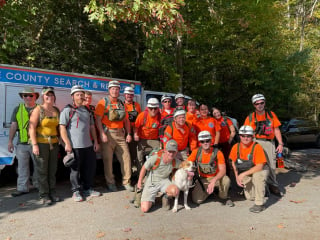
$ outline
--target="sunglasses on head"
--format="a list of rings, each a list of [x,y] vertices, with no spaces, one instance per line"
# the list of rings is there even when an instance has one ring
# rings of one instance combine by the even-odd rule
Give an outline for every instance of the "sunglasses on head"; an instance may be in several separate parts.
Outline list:
[[[154,111],[158,109],[159,108],[153,108],[149,107],[149,108],[152,112],[153,109]]]
[[[45,86],[42,88],[43,90],[50,89],[54,90],[54,87]]]
[[[34,95],[32,94],[23,94],[23,97],[27,98],[28,97],[32,98]]]
[[[255,106],[262,105],[266,104],[264,103],[266,102],[260,102],[258,103],[254,103]]]
[[[208,143],[212,141],[210,140],[204,140],[200,141],[200,143]]]
[[[254,136],[250,135],[240,135],[240,137],[247,138],[252,138]]]

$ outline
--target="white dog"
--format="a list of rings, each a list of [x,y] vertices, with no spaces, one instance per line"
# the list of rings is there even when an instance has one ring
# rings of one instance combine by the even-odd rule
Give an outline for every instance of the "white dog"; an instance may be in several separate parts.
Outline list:
[[[191,187],[194,174],[194,172],[196,169],[193,162],[189,161],[183,161],[179,166],[178,170],[176,171],[172,180],[174,184],[178,187],[179,190],[184,192],[184,206],[186,210],[191,210],[187,203],[187,199],[190,186]],[[176,198],[175,196],[174,205],[172,211],[173,212],[177,212],[179,194]]]

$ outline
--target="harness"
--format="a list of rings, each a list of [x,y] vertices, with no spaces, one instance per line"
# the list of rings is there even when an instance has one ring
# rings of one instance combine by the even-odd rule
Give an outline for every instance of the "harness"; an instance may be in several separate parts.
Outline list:
[[[154,170],[158,168],[160,164],[162,155],[164,152],[165,151],[161,149],[158,151],[153,151],[155,152],[151,153],[151,157],[152,156],[156,154],[157,154],[157,158],[155,163],[153,167],[152,166],[152,170]],[[176,164],[175,157],[172,162],[171,161],[172,167],[176,166]]]
[[[74,105],[68,104],[63,108],[66,109],[64,108],[68,108],[70,109],[69,114],[69,119],[67,125],[66,123],[66,128],[68,128],[71,122],[71,120],[75,113],[77,113],[77,126],[76,126],[78,129],[79,119],[79,113],[77,111],[78,107]],[[89,110],[87,106],[84,106],[87,111],[89,112],[91,118],[92,115],[93,117],[93,113]]]
[[[119,99],[117,99],[117,103],[116,104],[112,104],[108,97],[105,97],[104,99],[105,101],[104,116],[107,116],[110,122],[111,121],[121,121],[125,118],[126,114],[124,103]],[[112,108],[112,105],[116,105],[116,108]],[[108,108],[109,105],[109,110]]]
[[[235,163],[236,166],[239,172],[240,173],[248,170],[254,166],[253,159],[253,155],[254,149],[257,144],[256,142],[255,142],[252,147],[250,154],[248,156],[248,160],[241,159],[240,156],[240,145],[238,142],[237,149],[237,159]]]
[[[135,122],[136,119],[138,115],[138,112],[136,110],[135,103],[133,100],[132,106],[133,104],[133,109],[132,111],[128,111],[128,113],[129,117],[128,117],[130,122]]]
[[[196,162],[198,166],[198,169],[199,173],[208,174],[212,174],[216,173],[217,169],[217,158],[218,148],[214,148],[211,155],[209,163],[203,164],[202,161],[202,147],[199,147],[197,153],[196,158]]]
[[[272,124],[273,118],[273,116],[271,112],[267,110],[265,110],[265,119],[267,120],[261,121],[257,121],[256,114],[257,113],[253,112],[249,115],[249,121],[250,125],[251,125],[254,116],[254,120],[255,132],[256,135],[261,135],[268,136],[272,134],[273,132]]]

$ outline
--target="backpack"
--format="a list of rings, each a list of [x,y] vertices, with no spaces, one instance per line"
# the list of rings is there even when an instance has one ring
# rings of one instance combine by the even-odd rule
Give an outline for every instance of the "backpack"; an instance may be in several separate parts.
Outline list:
[[[128,115],[129,115],[128,117],[130,122],[135,122],[138,115],[138,111],[137,113],[135,106],[135,102],[133,100],[133,111],[128,111]]]
[[[164,133],[167,126],[170,125],[172,126],[172,123],[174,119],[173,116],[173,114],[169,114],[165,116],[166,117],[161,118],[159,130],[159,135],[160,139],[163,139]]]
[[[197,153],[196,158],[196,162],[198,166],[198,171],[205,174],[211,174],[216,172],[217,168],[217,158],[218,148],[213,148],[213,151],[211,155],[209,163],[205,164],[202,164],[202,147],[199,147]]]
[[[254,124],[256,128],[255,129],[255,134],[269,136],[271,133],[272,135],[273,130],[271,126],[271,124],[273,120],[273,116],[271,112],[267,110],[265,110],[265,121],[257,121],[257,119],[255,115],[255,112],[250,113],[249,116],[249,121],[250,125],[251,125],[253,117],[254,117]]]
[[[154,170],[158,168],[160,164],[161,160],[161,157],[164,152],[164,150],[162,149],[154,149],[154,151],[153,149],[149,155],[149,157],[156,155],[157,155],[157,158],[155,163],[153,167],[152,166],[152,170]],[[171,163],[173,167],[176,166],[176,162],[175,158],[174,158]]]
[[[119,99],[117,99],[117,108],[115,109],[112,108],[112,105],[108,97],[106,97],[104,98],[105,102],[104,115],[108,115],[107,116],[110,122],[111,121],[121,121],[125,118],[126,114],[124,103]],[[107,108],[109,105],[109,110],[107,110]]]

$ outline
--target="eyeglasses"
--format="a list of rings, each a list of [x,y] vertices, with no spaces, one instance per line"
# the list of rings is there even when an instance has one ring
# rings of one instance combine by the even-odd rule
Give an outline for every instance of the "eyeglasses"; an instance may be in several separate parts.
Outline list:
[[[266,104],[264,103],[266,102],[260,102],[258,103],[254,103],[255,106],[262,105]]]
[[[23,94],[23,97],[27,98],[28,97],[32,98],[34,95],[32,94]]]
[[[152,110],[156,111],[154,110],[158,110],[158,108],[153,108],[149,107],[148,109],[152,111]]]
[[[250,135],[240,135],[240,137],[245,138],[252,138],[254,136]]]
[[[210,140],[204,140],[200,141],[200,143],[210,143],[212,141]]]
[[[169,100],[165,101],[162,102],[164,103],[171,103],[171,101]]]

